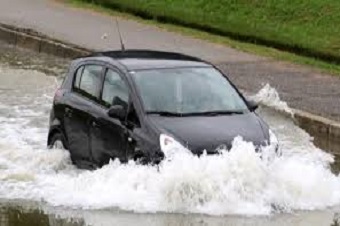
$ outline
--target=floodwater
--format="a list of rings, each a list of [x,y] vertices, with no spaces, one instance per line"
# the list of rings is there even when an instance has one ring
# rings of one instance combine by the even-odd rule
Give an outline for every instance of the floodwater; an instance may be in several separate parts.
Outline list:
[[[199,158],[180,150],[167,158],[159,167],[141,166],[133,163],[123,164],[112,162],[103,168],[93,171],[80,170],[71,165],[68,153],[61,150],[46,150],[46,143],[49,112],[55,90],[60,82],[60,77],[50,75],[63,75],[66,61],[13,51],[3,51],[0,61],[0,226],[66,226],[147,225],[282,225],[335,226],[340,224],[340,180],[336,153],[340,153],[336,142],[326,141],[318,137],[314,141],[312,137],[294,124],[290,117],[283,116],[268,108],[262,108],[257,111],[269,124],[278,137],[282,153],[281,157],[272,156],[269,152],[261,157],[256,152],[251,143],[244,142],[240,137],[235,139],[232,149],[217,156],[203,156]],[[267,85],[254,97],[266,104],[289,111],[289,107],[280,101],[275,89]]]

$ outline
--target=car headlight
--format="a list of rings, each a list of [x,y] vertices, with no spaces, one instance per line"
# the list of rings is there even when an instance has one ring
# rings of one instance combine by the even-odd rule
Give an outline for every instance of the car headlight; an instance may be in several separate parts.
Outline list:
[[[279,146],[279,142],[277,137],[274,132],[270,129],[269,130],[269,145],[275,148],[275,152],[279,155],[281,155],[280,147]]]
[[[189,153],[190,151],[172,137],[168,135],[164,134],[161,134],[160,137],[160,147],[161,149],[167,157],[168,157],[174,154],[175,153],[181,152],[185,152]]]

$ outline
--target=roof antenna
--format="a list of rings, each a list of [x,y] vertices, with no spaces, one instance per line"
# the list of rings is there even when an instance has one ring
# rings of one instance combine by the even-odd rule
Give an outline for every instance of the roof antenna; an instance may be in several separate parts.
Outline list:
[[[117,17],[115,18],[116,22],[117,29],[119,36],[121,48],[121,51],[125,51],[125,47],[124,44],[120,30],[119,23],[117,19]]]

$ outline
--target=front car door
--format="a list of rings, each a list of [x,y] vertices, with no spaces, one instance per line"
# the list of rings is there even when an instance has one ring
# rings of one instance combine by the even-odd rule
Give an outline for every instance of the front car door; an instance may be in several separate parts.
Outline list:
[[[90,114],[89,110],[92,106],[94,102],[98,100],[100,92],[101,79],[104,67],[103,66],[91,63],[92,64],[84,64],[78,68],[75,75],[71,92],[67,94],[65,106],[64,125],[66,135],[72,160],[80,167],[87,167],[88,163],[92,161],[92,157],[90,152],[89,131]]]
[[[126,82],[117,70],[108,68],[105,72],[103,80],[99,103],[92,110],[91,115],[92,115],[90,131],[91,143],[91,148],[94,162],[98,165],[101,166],[108,163],[112,159],[118,159],[124,162],[126,161],[127,130],[124,123],[118,119],[112,118],[108,116],[108,110],[113,105],[122,105],[127,112],[129,97],[129,89]]]

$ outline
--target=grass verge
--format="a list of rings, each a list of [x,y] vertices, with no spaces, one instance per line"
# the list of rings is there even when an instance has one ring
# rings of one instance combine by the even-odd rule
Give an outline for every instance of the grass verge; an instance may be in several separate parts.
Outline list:
[[[217,35],[191,28],[176,25],[167,23],[162,23],[156,20],[150,19],[145,19],[131,14],[113,10],[96,4],[84,2],[81,0],[57,0],[59,1],[71,5],[71,6],[95,11],[101,13],[108,14],[114,16],[118,16],[126,19],[135,20],[142,23],[147,24],[158,27],[163,30],[180,33],[185,35],[219,44],[226,45],[241,51],[252,53],[262,56],[273,58],[273,59],[286,61],[298,64],[307,65],[320,70],[324,72],[329,73],[335,75],[340,75],[340,65],[331,63],[312,57],[307,57],[265,46],[251,43],[243,42],[232,39],[228,37]]]
[[[340,0],[265,0],[212,0],[208,1],[204,0],[123,0],[80,0],[84,2],[96,3],[110,9],[130,13],[145,18],[192,28],[218,35],[227,36],[237,40],[259,44],[290,52],[304,56],[313,57],[329,62],[340,64],[340,30],[338,25],[340,24]]]

